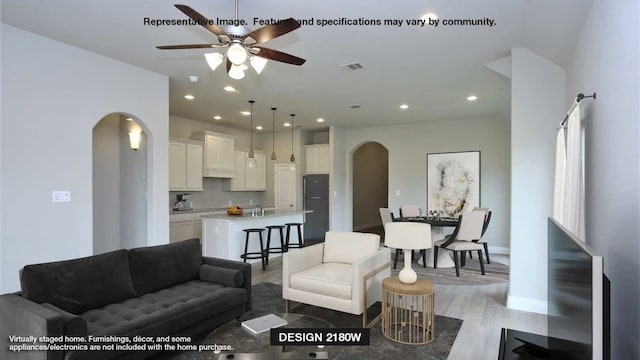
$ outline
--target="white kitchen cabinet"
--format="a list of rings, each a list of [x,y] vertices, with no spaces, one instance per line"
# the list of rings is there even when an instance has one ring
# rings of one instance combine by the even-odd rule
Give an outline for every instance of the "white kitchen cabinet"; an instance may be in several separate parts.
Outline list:
[[[329,173],[330,166],[329,153],[329,144],[316,144],[312,145],[308,145],[305,147],[306,153],[306,174],[325,174]]]
[[[195,141],[179,139],[170,139],[169,144],[169,181],[170,191],[203,191],[203,175],[202,171],[203,155],[203,144]]]
[[[256,168],[248,168],[247,165],[248,150],[235,150],[233,158],[237,176],[231,179],[230,191],[266,191],[266,156],[264,152],[254,149],[254,157],[256,161]]]
[[[203,177],[232,178],[236,176],[234,164],[235,136],[214,132],[206,131],[196,136],[198,140],[204,141],[204,146]]]

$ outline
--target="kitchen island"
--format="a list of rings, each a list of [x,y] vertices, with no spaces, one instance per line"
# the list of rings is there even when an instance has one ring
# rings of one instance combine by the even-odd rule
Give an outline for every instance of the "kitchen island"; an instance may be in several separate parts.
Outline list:
[[[224,214],[202,215],[202,241],[203,255],[239,261],[243,261],[240,255],[244,253],[245,237],[243,229],[254,228],[265,228],[270,225],[283,225],[287,223],[304,223],[304,214],[312,211],[265,210],[264,215],[252,216],[250,212],[246,212],[242,215],[238,216]],[[252,234],[248,246],[248,252],[260,252],[259,241],[255,238],[256,234]],[[272,231],[272,247],[280,247],[279,231]],[[267,244],[267,230],[263,234],[263,242],[265,249]],[[294,226],[291,236],[294,242],[297,238],[297,233]],[[280,253],[269,254],[270,258],[280,257]],[[261,259],[248,259],[247,262],[259,262]],[[286,238],[286,228],[283,234]]]

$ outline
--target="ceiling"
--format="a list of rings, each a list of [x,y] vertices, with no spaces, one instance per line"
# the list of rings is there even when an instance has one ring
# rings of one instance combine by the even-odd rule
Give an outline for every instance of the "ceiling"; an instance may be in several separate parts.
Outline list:
[[[359,1],[239,0],[239,19],[245,19],[250,29],[260,28],[252,19],[281,19],[290,17],[307,20],[363,19],[367,20],[416,19],[428,12],[435,12],[440,19],[490,19],[496,21],[494,26],[449,26],[427,27],[384,25],[307,25],[262,45],[307,59],[301,67],[270,61],[260,76],[250,69],[243,80],[233,80],[227,76],[222,66],[212,73],[202,56],[207,50],[158,50],[154,46],[163,45],[217,42],[215,36],[200,26],[144,26],[144,19],[187,19],[174,5],[178,3],[188,5],[210,19],[235,19],[235,4],[234,0],[56,0],[1,0],[1,22],[168,76],[170,92],[170,114],[244,130],[249,129],[249,118],[239,113],[249,109],[248,99],[255,100],[253,125],[262,125],[265,131],[271,131],[272,107],[276,107],[276,132],[295,113],[295,124],[310,130],[322,129],[332,125],[353,128],[477,117],[510,117],[510,87],[508,79],[488,69],[485,64],[509,55],[512,47],[526,47],[562,66],[566,66],[592,0],[405,0],[398,2],[379,0]],[[340,66],[358,61],[364,67],[354,72]],[[474,103],[465,100],[471,93],[479,97]],[[238,91],[229,93],[222,88],[232,85]],[[199,76],[196,84],[189,81],[189,75]],[[183,98],[186,93],[196,96],[190,101]],[[405,111],[398,108],[402,103],[410,105]],[[213,115],[220,115],[222,120],[214,120]],[[324,123],[315,122],[317,118],[325,119]]]

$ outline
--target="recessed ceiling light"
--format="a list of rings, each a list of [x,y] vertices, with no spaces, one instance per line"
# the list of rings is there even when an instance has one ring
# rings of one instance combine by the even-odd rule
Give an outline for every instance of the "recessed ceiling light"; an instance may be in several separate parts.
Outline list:
[[[263,127],[259,125],[257,127],[256,125],[256,130],[263,130]]]
[[[237,90],[232,86],[225,86],[224,89],[225,91],[230,92],[236,92]]]
[[[285,127],[287,127],[291,126],[291,124],[287,122],[283,123],[284,128]]]
[[[325,121],[323,118],[318,118],[316,121],[319,123],[321,123]]]
[[[478,97],[474,95],[471,95],[467,97],[467,101],[472,102],[477,100],[478,98]]]
[[[400,104],[400,108],[404,110],[404,109],[408,109],[410,107],[406,104],[402,104],[401,106]]]
[[[438,19],[438,15],[432,12],[429,12],[422,15],[421,18],[423,20],[429,21],[429,19],[432,19],[434,21]]]
[[[221,116],[217,115],[212,117],[216,120],[220,120],[223,118]]]
[[[183,97],[188,100],[192,100],[196,98],[194,96],[190,94],[187,94]]]
[[[251,112],[249,111],[241,111],[241,114],[247,116],[251,115]]]

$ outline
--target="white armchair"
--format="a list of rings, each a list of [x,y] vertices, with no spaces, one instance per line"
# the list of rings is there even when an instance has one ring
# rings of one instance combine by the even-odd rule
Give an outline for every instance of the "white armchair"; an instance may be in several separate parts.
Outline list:
[[[367,323],[367,308],[381,299],[381,280],[390,276],[390,250],[380,246],[380,237],[376,234],[349,232],[328,231],[325,235],[325,242],[316,245],[294,250],[283,254],[283,276],[282,287],[287,313],[289,309],[289,300],[357,315],[363,314],[363,327],[373,325],[379,318]]]

